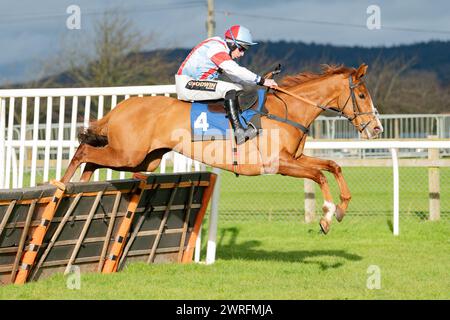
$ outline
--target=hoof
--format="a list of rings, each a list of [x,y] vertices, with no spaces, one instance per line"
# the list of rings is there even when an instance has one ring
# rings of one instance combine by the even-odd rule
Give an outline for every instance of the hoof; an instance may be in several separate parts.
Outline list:
[[[335,212],[336,220],[339,222],[341,222],[343,219],[345,215],[345,211],[338,205],[336,209],[336,214]]]
[[[329,232],[330,228],[330,222],[329,222],[325,219],[322,218],[319,223],[322,231],[325,235],[326,234]]]

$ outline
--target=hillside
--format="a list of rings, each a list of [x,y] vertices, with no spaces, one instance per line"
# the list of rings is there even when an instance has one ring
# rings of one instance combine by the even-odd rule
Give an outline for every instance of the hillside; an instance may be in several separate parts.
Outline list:
[[[436,74],[441,84],[445,86],[450,85],[450,42],[436,41],[391,47],[371,47],[373,48],[340,46],[317,44],[308,44],[300,42],[291,42],[281,41],[279,42],[262,42],[253,48],[241,60],[242,65],[253,65],[259,72],[271,68],[267,65],[258,65],[260,61],[268,61],[274,63],[280,63],[283,65],[285,72],[292,73],[300,71],[302,66],[312,66],[327,63],[343,64],[349,66],[354,66],[358,65],[362,62],[366,62],[370,65],[378,59],[385,61],[396,59],[407,61],[414,58],[414,63],[409,70],[425,71],[432,72]],[[156,54],[164,55],[168,61],[176,61],[180,63],[191,49],[174,49],[172,50],[160,50],[149,52],[143,52],[144,55],[150,57]]]

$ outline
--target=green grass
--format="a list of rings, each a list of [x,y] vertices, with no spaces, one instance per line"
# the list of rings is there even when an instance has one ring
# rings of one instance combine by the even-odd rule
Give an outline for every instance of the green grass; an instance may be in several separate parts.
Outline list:
[[[400,236],[394,237],[390,229],[390,222],[383,218],[374,218],[364,223],[353,223],[348,216],[349,223],[334,223],[329,234],[325,236],[319,233],[317,224],[307,224],[296,222],[240,222],[220,224],[217,262],[213,265],[191,264],[187,265],[171,264],[161,264],[147,265],[143,263],[130,264],[123,271],[110,275],[90,273],[81,275],[81,290],[66,289],[66,278],[60,274],[22,286],[9,285],[0,288],[0,299],[450,299],[450,225],[447,221],[438,222],[408,221],[403,223]],[[367,271],[370,265],[379,266],[381,273],[381,289],[371,289],[366,286],[369,275]]]

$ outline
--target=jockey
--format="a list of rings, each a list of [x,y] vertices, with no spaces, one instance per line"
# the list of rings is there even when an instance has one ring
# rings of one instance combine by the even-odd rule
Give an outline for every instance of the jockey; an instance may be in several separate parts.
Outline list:
[[[257,135],[257,130],[251,125],[245,130],[239,120],[239,108],[237,96],[237,92],[243,90],[243,85],[261,85],[269,87],[276,87],[277,83],[272,79],[266,79],[237,64],[232,60],[242,57],[247,49],[251,46],[257,44],[252,41],[252,37],[250,31],[245,27],[238,25],[234,25],[225,32],[225,41],[220,37],[214,37],[206,39],[193,48],[181,65],[175,77],[177,94],[179,100],[194,101],[224,99],[225,110],[234,130],[237,144],[241,144]],[[220,81],[216,79],[223,71],[233,82]]]

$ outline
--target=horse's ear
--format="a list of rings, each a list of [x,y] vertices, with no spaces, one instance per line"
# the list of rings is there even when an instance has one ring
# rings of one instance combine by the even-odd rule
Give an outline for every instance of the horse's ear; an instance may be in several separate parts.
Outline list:
[[[369,66],[364,63],[362,63],[359,67],[356,72],[356,76],[355,74],[356,80],[357,80],[361,78],[366,74],[368,67]]]

